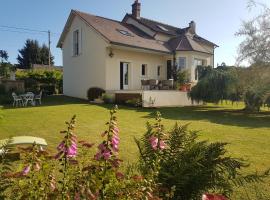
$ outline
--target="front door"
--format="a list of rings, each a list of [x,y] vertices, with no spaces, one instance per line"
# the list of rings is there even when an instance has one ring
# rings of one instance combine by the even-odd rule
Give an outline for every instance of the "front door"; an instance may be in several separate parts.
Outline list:
[[[120,88],[121,90],[125,90],[129,89],[129,68],[128,70],[129,63],[121,62],[120,65]]]

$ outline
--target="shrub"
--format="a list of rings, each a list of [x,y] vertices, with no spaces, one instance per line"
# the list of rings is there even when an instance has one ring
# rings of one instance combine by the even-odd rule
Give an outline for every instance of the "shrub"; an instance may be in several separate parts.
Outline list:
[[[2,105],[7,104],[11,104],[13,101],[12,95],[10,94],[3,94],[5,95],[0,95],[0,104]]]
[[[50,95],[57,94],[58,93],[56,89],[55,85],[41,85],[40,88],[40,90],[42,90],[44,95]]]
[[[102,97],[102,96],[105,92],[105,90],[101,88],[95,87],[90,88],[87,92],[87,94],[88,100],[92,101],[98,98]]]
[[[259,112],[261,107],[263,104],[263,94],[258,91],[251,90],[247,90],[249,91],[246,91],[244,95],[245,109],[247,111],[255,112]]]
[[[133,98],[135,99],[127,100],[126,103],[127,105],[135,107],[142,107],[142,102],[141,98]]]
[[[27,91],[36,92],[40,91],[40,89],[44,89],[45,93],[49,95],[53,94],[62,93],[63,89],[63,75],[61,71],[57,70],[33,70],[31,71],[18,71],[16,72],[16,76],[18,80],[24,80],[25,82],[25,87]],[[40,88],[40,84],[42,88]]]
[[[0,84],[0,95],[2,95],[6,94],[6,90],[4,85],[2,84]]]
[[[6,159],[0,159],[0,197],[7,199],[102,199],[132,199],[136,200],[147,199],[158,199],[156,191],[157,187],[152,181],[130,171],[125,173],[121,172],[120,164],[123,162],[118,155],[120,139],[119,136],[119,129],[117,126],[116,109],[110,110],[110,120],[106,123],[107,129],[101,134],[102,140],[97,149],[95,156],[91,156],[91,148],[95,145],[84,141],[78,141],[75,129],[76,119],[75,115],[69,122],[66,122],[67,129],[61,132],[63,139],[57,147],[57,153],[55,156],[51,156],[46,152],[40,150],[36,144],[29,148],[21,149],[22,157],[24,159],[19,161],[19,165],[10,165]],[[0,146],[5,152],[7,146]],[[20,167],[14,172],[15,166]],[[1,154],[4,158],[6,154]]]
[[[114,96],[109,94],[103,94],[102,96],[102,100],[107,104],[111,104],[114,103]]]
[[[168,190],[174,189],[174,199],[183,200],[200,199],[203,193],[208,192],[213,192],[230,196],[234,186],[244,186],[246,183],[260,181],[264,177],[268,175],[268,171],[260,175],[256,174],[244,176],[240,173],[240,170],[248,166],[242,159],[234,158],[227,156],[226,143],[209,143],[206,141],[197,141],[198,136],[196,132],[192,131],[188,131],[188,125],[183,126],[176,124],[170,132],[166,132],[161,122],[161,115],[157,114],[156,123],[152,125],[148,124],[146,133],[140,140],[136,140],[140,153],[140,168],[143,175],[149,177],[153,177],[154,181]]]

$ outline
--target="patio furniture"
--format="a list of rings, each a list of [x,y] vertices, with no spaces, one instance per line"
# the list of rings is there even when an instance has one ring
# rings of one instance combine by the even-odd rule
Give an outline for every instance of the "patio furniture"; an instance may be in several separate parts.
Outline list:
[[[35,96],[35,101],[38,101],[41,106],[42,93],[42,92],[41,90],[39,94]]]
[[[149,84],[149,80],[141,80],[141,88],[142,90],[146,90],[149,89],[150,85]]]
[[[29,101],[33,107],[35,104],[35,102],[34,97],[35,97],[34,93],[31,92],[27,92],[24,96],[23,94],[24,102],[25,100],[24,105],[25,106],[29,105],[28,104]]]
[[[163,90],[168,90],[173,89],[173,80],[163,80],[161,81],[161,85],[160,89]]]
[[[159,81],[155,79],[151,79],[150,78],[149,83],[150,90],[157,89],[159,89],[158,85]]]
[[[13,92],[12,95],[14,101],[13,102],[13,108],[16,104],[16,108],[18,105],[24,106],[23,100],[22,97],[15,95],[17,94]]]

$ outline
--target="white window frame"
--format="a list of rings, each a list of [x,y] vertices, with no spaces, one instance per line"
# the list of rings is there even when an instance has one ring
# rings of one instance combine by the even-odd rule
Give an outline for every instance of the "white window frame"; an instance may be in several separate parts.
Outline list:
[[[187,65],[187,64],[186,60],[187,62],[186,57],[178,57],[178,65],[177,66],[178,70],[183,69],[185,69]],[[184,65],[182,66],[180,66],[180,61],[181,59],[184,60]]]
[[[81,29],[77,28],[78,29],[74,29],[72,33],[72,56],[76,57],[80,55],[81,55],[82,45],[82,33]]]
[[[148,73],[148,65],[146,64],[141,64],[141,77],[147,77]],[[145,67],[144,71],[145,73],[143,76],[142,70],[144,65]]]
[[[160,77],[161,75],[162,67],[163,66],[159,65],[157,67],[157,76]]]

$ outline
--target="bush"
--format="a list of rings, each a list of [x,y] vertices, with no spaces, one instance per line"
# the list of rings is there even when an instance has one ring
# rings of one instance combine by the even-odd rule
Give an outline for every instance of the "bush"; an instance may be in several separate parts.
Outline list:
[[[45,95],[51,95],[59,93],[58,92],[56,89],[55,85],[42,85],[41,84],[40,89],[43,93]]]
[[[6,90],[4,85],[2,84],[0,84],[0,95],[2,95],[6,94]]]
[[[135,200],[148,199],[158,199],[157,186],[149,180],[135,173],[128,171],[125,173],[121,172],[120,164],[123,162],[118,156],[120,138],[119,137],[119,129],[117,126],[116,109],[110,110],[110,119],[106,124],[107,128],[102,134],[102,140],[98,147],[95,155],[93,157],[91,149],[94,145],[85,141],[78,141],[75,132],[76,117],[75,116],[68,122],[66,122],[67,129],[61,132],[63,139],[57,147],[57,153],[55,156],[51,156],[46,152],[40,150],[36,144],[29,148],[21,148],[23,160],[18,161],[20,165],[13,165],[6,159],[5,154],[1,154],[0,165],[0,199],[89,199],[117,199],[122,200],[131,199]],[[1,148],[5,153],[8,145],[4,144]],[[163,192],[165,196],[168,192]]]
[[[18,80],[24,80],[25,82],[25,87],[26,91],[36,92],[40,91],[40,89],[44,89],[45,93],[49,95],[60,93],[62,93],[63,89],[63,75],[61,71],[57,70],[33,70],[31,71],[18,71],[16,72],[16,76]],[[40,87],[41,84],[41,88]]]
[[[135,99],[128,100],[127,99],[126,104],[133,107],[142,107],[142,99],[140,98],[133,98]]]
[[[103,94],[102,96],[102,100],[107,104],[111,104],[114,103],[114,96],[109,94]]]
[[[0,95],[0,104],[2,105],[7,104],[11,104],[13,101],[12,95],[10,94],[3,94],[5,95]]]
[[[249,91],[246,91],[244,95],[245,109],[246,111],[255,112],[259,112],[261,107],[262,106],[264,101],[263,100],[263,94],[258,91],[251,90],[247,90]]]
[[[229,197],[232,193],[234,186],[243,186],[247,183],[261,181],[264,177],[268,175],[268,171],[260,175],[255,174],[244,176],[239,171],[248,166],[242,159],[234,158],[227,156],[226,143],[209,143],[206,141],[197,140],[198,136],[196,132],[188,130],[188,125],[182,126],[176,124],[170,132],[166,132],[162,123],[159,113],[156,118],[156,123],[152,125],[148,124],[148,129],[144,136],[139,140],[136,140],[140,153],[140,168],[143,176],[152,177],[155,182],[160,184],[162,188],[166,188],[170,190],[174,189],[174,199],[183,200],[200,199],[203,193],[212,192],[225,195]]]
[[[87,92],[87,94],[88,100],[93,101],[98,98],[101,98],[102,96],[105,92],[105,90],[101,88],[95,87],[90,88]]]

